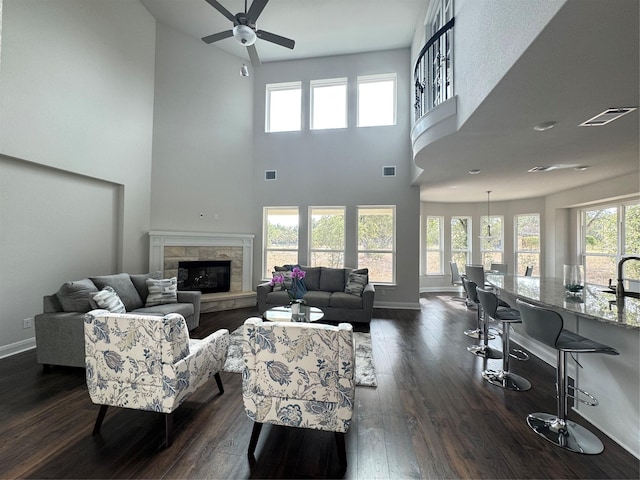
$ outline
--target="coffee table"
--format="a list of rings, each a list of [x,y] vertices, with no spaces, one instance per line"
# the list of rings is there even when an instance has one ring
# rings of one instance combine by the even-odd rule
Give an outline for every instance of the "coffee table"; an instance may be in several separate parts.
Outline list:
[[[324,316],[322,310],[316,307],[302,306],[301,309],[301,313],[297,314],[293,314],[291,308],[287,306],[276,306],[264,312],[263,317],[266,321],[281,322],[315,322],[321,320]]]

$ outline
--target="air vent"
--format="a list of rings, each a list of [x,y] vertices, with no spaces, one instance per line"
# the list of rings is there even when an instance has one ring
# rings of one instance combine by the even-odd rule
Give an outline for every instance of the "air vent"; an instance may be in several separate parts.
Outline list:
[[[537,166],[528,170],[528,172],[533,173],[540,172],[544,172],[552,169],[552,167],[546,166]]]
[[[636,107],[623,107],[621,108],[610,108],[586,121],[578,125],[581,126],[602,126],[607,124],[611,122],[632,111],[636,110]]]
[[[268,170],[266,171],[265,172],[265,180],[276,180],[277,178],[277,171],[275,170]]]
[[[396,167],[394,166],[387,166],[383,167],[383,176],[388,177],[395,177],[396,175]]]

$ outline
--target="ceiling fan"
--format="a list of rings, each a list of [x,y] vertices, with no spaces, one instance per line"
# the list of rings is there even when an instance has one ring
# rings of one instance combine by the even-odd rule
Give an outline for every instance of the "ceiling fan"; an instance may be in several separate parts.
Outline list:
[[[256,22],[269,0],[253,0],[251,6],[247,12],[247,0],[245,0],[245,11],[234,15],[216,0],[204,0],[227,18],[233,22],[234,28],[230,30],[210,35],[202,38],[205,43],[210,44],[233,36],[237,41],[246,46],[251,60],[252,64],[259,64],[260,61],[254,44],[257,38],[291,49],[295,47],[295,41],[263,30],[256,30]]]

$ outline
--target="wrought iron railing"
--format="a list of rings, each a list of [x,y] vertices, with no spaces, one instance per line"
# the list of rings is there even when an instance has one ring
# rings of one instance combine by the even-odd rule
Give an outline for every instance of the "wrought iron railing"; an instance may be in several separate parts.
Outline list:
[[[430,38],[420,52],[414,70],[415,101],[414,106],[416,121],[433,108],[448,99],[453,95],[452,41],[455,18],[452,18]]]

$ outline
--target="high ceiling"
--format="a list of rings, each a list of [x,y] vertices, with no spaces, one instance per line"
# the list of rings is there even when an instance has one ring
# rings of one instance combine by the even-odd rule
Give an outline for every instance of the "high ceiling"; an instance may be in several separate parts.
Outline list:
[[[577,127],[580,123],[610,107],[637,107],[639,103],[639,16],[637,0],[595,1],[571,0],[561,10],[457,133],[437,141],[423,149],[416,155],[416,164],[425,170],[418,180],[423,201],[465,202],[486,201],[486,190],[492,190],[491,199],[497,201],[541,196],[624,175],[633,175],[640,181],[639,123],[637,110],[603,127]],[[296,40],[295,50],[291,50],[259,39],[256,47],[262,63],[410,47],[416,27],[420,29],[429,0],[271,0],[259,17],[257,28]],[[140,0],[158,21],[196,38],[231,29],[231,22],[203,0]],[[231,37],[210,45],[249,61],[246,49]],[[218,0],[233,14],[244,11],[244,0]],[[545,121],[554,121],[557,125],[549,131],[535,132],[532,126]],[[563,166],[543,173],[527,173],[534,166]],[[576,171],[572,166],[588,166],[588,170]],[[472,169],[482,170],[478,175],[467,174]]]

